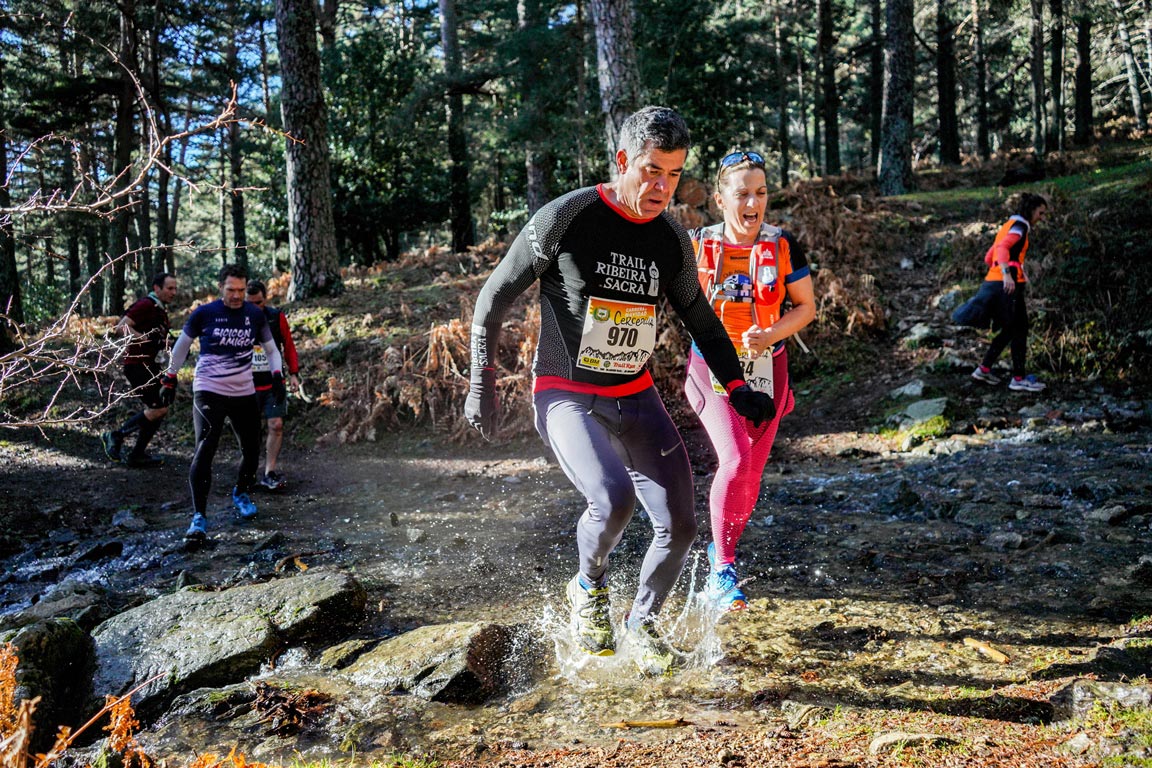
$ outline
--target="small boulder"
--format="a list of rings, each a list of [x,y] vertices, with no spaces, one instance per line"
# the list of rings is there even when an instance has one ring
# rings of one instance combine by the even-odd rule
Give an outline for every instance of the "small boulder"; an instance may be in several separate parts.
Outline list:
[[[471,621],[447,624],[424,626],[383,642],[361,656],[343,671],[354,684],[388,692],[402,690],[432,701],[463,703],[479,703],[498,691],[506,680],[505,665],[512,649],[512,631],[506,626]]]
[[[35,727],[32,744],[33,750],[47,750],[54,741],[58,726],[83,722],[86,714],[84,708],[91,696],[94,655],[92,639],[78,624],[68,619],[57,618],[34,622],[14,632],[0,633],[0,643],[11,642],[16,648],[19,661],[16,674],[17,686],[15,698],[17,702],[38,697],[42,698],[33,716]]]
[[[337,639],[362,613],[366,598],[363,588],[351,576],[337,572],[313,571],[303,575],[236,587],[220,592],[183,590],[156,599],[118,615],[99,625],[94,632],[98,665],[93,687],[96,696],[119,695],[147,680],[152,681],[137,693],[137,712],[148,719],[179,694],[200,687],[213,687],[238,682],[254,672],[286,645],[311,639]]]

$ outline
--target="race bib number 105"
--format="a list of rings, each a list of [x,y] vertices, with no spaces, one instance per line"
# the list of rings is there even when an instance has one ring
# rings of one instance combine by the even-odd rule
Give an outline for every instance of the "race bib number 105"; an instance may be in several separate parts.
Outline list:
[[[654,350],[656,338],[656,326],[655,305],[617,302],[592,297],[589,301],[576,367],[599,372],[626,375],[638,373],[644,366]]]

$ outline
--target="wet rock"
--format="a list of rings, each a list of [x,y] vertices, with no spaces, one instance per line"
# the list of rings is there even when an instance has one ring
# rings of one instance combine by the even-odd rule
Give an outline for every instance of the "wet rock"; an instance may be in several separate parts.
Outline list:
[[[324,650],[317,663],[323,668],[338,669],[346,667],[366,651],[378,642],[377,640],[354,639],[330,647]]]
[[[900,732],[896,731],[883,734],[874,738],[869,746],[869,754],[876,755],[886,751],[909,746],[925,746],[940,747],[958,743],[955,739],[937,734]]]
[[[1098,702],[1108,707],[1117,706],[1129,709],[1152,707],[1152,685],[1136,685],[1114,682],[1080,679],[1072,682],[1055,692],[1051,697],[1057,719],[1064,720],[1082,718],[1088,715]]]
[[[1085,519],[1090,521],[1107,523],[1109,525],[1118,525],[1129,517],[1129,511],[1125,506],[1117,504],[1103,507],[1099,507],[1088,510],[1084,515]]]
[[[264,538],[253,547],[253,552],[259,552],[274,551],[283,547],[287,541],[286,537],[281,532],[276,531]]]
[[[113,617],[94,630],[98,666],[93,685],[96,695],[119,694],[138,684],[157,676],[137,694],[137,711],[145,717],[151,717],[176,695],[200,687],[235,683],[255,671],[286,644],[313,639],[332,639],[358,618],[365,604],[365,590],[350,576],[339,572],[315,572],[216,592],[181,591],[162,597]]]
[[[420,528],[408,528],[406,531],[406,538],[411,543],[422,543],[426,541],[428,537],[426,531]]]
[[[75,621],[86,632],[91,630],[102,621],[112,615],[114,609],[111,605],[106,590],[94,585],[69,580],[63,582],[45,594],[33,605],[21,613],[11,617],[12,627],[23,626],[39,621],[58,618],[67,618]],[[0,619],[0,627],[5,626]]]
[[[402,690],[431,701],[469,703],[481,702],[499,690],[505,678],[505,665],[508,661],[512,632],[503,625],[471,622],[424,626],[383,642],[354,662],[344,672],[355,684],[388,691]]]
[[[0,633],[0,643],[10,642],[15,646],[19,660],[16,676],[15,702],[19,702],[37,697],[41,699],[33,717],[35,728],[31,747],[35,750],[45,750],[53,743],[58,725],[83,722],[86,718],[85,707],[90,699],[94,656],[92,639],[78,624],[68,619],[48,619],[30,624],[16,631]]]
[[[1144,586],[1152,587],[1152,555],[1142,555],[1137,563],[1132,569],[1130,573],[1131,580]]]
[[[1111,482],[1092,477],[1086,479],[1071,489],[1071,494],[1077,498],[1087,501],[1102,502],[1114,497],[1119,494],[1119,489]]]
[[[975,528],[985,528],[1002,522],[1009,513],[1002,505],[981,503],[966,503],[960,505],[954,518],[956,523]],[[1013,512],[1010,517],[1015,517]]]
[[[999,551],[1005,551],[1019,549],[1023,543],[1023,536],[1017,532],[1011,531],[996,531],[987,536],[982,543],[983,547]]]
[[[185,588],[202,584],[202,581],[189,571],[185,570],[181,570],[178,574],[174,582],[174,586],[177,591]]]
[[[81,551],[76,558],[76,562],[95,562],[107,559],[113,559],[119,557],[123,554],[124,546],[123,542],[118,540],[112,540],[94,544]]]
[[[113,527],[132,532],[140,532],[146,530],[148,526],[146,521],[135,515],[131,509],[122,509],[114,513],[111,523]]]

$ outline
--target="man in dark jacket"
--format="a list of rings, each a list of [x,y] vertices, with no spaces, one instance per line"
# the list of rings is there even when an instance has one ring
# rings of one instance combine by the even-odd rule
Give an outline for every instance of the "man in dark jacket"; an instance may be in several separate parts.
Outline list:
[[[162,271],[153,278],[151,291],[144,297],[133,303],[115,326],[115,332],[131,338],[123,362],[124,375],[145,407],[117,429],[104,432],[101,437],[107,458],[135,468],[159,467],[164,461],[147,453],[147,447],[169,409],[162,399],[159,376],[168,360],[168,347],[170,328],[168,306],[174,300],[177,290],[177,279],[172,275]],[[134,433],[138,434],[133,449],[125,457],[122,452],[125,438]]]

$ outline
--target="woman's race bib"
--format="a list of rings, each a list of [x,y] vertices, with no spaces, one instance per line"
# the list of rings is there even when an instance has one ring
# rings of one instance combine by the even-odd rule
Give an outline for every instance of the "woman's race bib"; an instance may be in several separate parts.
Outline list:
[[[613,374],[630,375],[641,371],[654,350],[656,339],[656,317],[654,304],[637,304],[613,301],[590,297],[577,359],[577,368]]]
[[[774,356],[771,349],[753,359],[747,349],[742,349],[739,354],[739,358],[744,374],[744,380],[752,390],[765,393],[774,398]],[[726,388],[719,382],[714,373],[708,370],[714,391],[722,395],[728,395]]]

